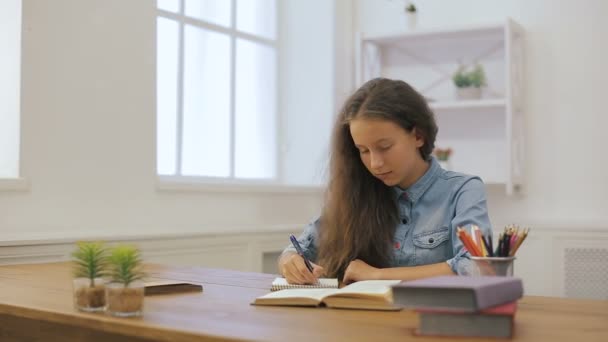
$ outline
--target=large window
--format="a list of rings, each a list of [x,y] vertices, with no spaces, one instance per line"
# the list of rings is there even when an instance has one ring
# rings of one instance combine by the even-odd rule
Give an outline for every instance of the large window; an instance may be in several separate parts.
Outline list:
[[[14,179],[19,177],[19,153],[20,127],[19,123],[20,111],[21,30],[21,0],[1,0],[0,5],[0,127],[0,179]]]
[[[162,175],[203,177],[210,179],[239,180],[247,179],[272,180],[277,179],[277,65],[276,0],[158,0],[157,37],[157,174]]]

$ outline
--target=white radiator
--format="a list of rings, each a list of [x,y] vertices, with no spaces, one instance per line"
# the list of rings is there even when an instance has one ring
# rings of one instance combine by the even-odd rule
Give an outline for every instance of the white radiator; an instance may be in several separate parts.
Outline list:
[[[566,297],[597,299],[608,300],[608,246],[604,248],[565,248],[564,253],[564,293]]]

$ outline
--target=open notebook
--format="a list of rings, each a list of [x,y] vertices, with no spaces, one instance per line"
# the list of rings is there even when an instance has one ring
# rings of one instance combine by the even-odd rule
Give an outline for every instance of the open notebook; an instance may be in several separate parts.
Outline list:
[[[319,278],[317,284],[302,285],[294,284],[289,284],[285,278],[277,278],[272,282],[271,291],[275,291],[287,289],[308,288],[312,289],[313,288],[338,288],[338,280],[335,278]]]
[[[300,306],[320,306],[324,304],[328,307],[334,308],[380,310],[397,310],[401,309],[393,304],[391,286],[401,282],[398,280],[367,280],[357,282],[344,287],[340,289],[334,288],[295,288],[272,292],[263,296],[256,298],[252,304],[257,305]]]

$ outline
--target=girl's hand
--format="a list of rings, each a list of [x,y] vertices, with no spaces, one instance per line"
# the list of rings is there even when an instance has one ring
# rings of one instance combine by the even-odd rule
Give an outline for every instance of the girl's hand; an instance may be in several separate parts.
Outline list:
[[[319,277],[321,277],[324,273],[324,268],[311,262],[314,271],[311,273],[306,266],[303,258],[296,253],[288,253],[280,258],[279,265],[279,269],[281,273],[286,279],[289,284],[313,284],[317,283]]]
[[[358,259],[351,261],[345,271],[343,281],[344,284],[347,285],[354,282],[362,280],[367,280],[380,279],[380,269],[373,267],[362,261]]]

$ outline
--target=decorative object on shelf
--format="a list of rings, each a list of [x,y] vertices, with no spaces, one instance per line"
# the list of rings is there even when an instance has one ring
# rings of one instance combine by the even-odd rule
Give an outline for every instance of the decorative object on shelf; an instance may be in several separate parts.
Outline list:
[[[140,252],[136,247],[123,245],[112,248],[109,258],[110,275],[111,281],[106,288],[107,312],[113,316],[128,317],[139,316],[143,314],[144,289],[144,284],[142,280],[145,275],[143,271],[143,263]]]
[[[476,64],[470,71],[463,65],[460,66],[454,74],[452,78],[456,87],[457,93],[457,98],[463,100],[476,99],[480,99],[482,87],[486,85],[486,79],[484,69],[480,64]]]
[[[407,1],[406,4],[405,9],[407,24],[408,29],[413,30],[416,28],[417,24],[417,9],[415,5],[411,2]]]
[[[452,149],[450,148],[444,148],[446,149],[439,148],[435,148],[433,152],[433,153],[437,159],[438,162],[441,167],[446,170],[451,170],[451,166],[449,162],[449,157],[450,157],[452,153]]]
[[[103,311],[106,305],[105,296],[105,282],[104,278],[107,264],[107,250],[102,242],[78,242],[76,250],[72,254],[74,272],[73,287],[74,304],[76,309],[88,312]]]

